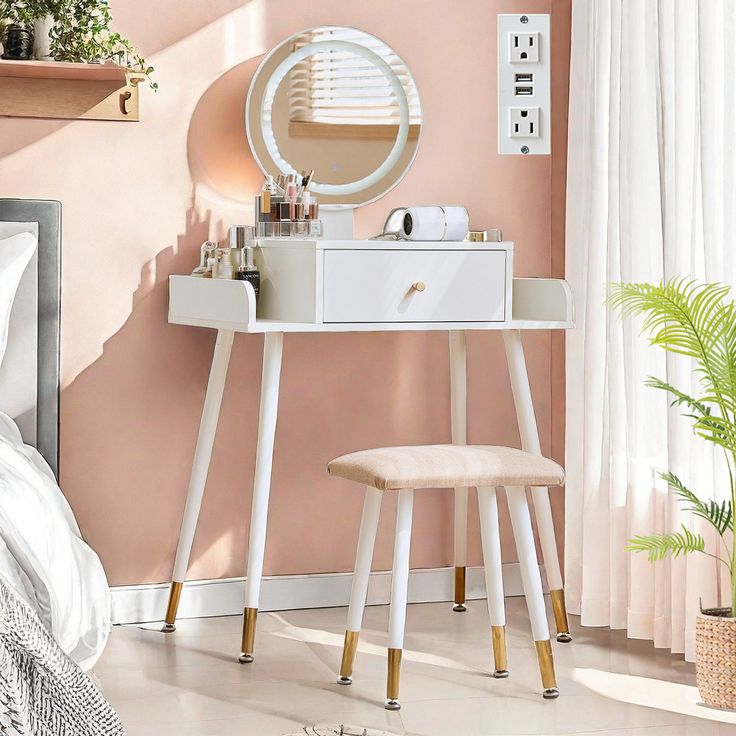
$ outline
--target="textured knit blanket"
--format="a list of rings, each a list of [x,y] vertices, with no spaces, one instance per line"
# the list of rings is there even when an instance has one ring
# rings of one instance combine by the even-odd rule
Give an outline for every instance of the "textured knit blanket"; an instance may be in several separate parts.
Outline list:
[[[122,725],[116,713],[87,675],[63,652],[46,630],[36,614],[0,577],[0,736],[115,736],[125,734]]]

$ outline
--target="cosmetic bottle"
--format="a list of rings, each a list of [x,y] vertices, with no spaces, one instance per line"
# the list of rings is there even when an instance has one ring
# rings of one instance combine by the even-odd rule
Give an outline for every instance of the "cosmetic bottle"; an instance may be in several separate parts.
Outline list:
[[[288,181],[286,189],[286,198],[289,205],[289,220],[294,221],[297,219],[296,215],[297,193],[297,188],[296,181]]]
[[[233,265],[229,251],[226,250],[220,253],[220,257],[217,263],[217,268],[216,272],[213,276],[219,279],[232,280],[234,275]]]
[[[208,263],[209,259],[213,254],[217,246],[217,243],[213,241],[206,241],[201,245],[200,264],[192,272],[191,276],[198,277],[204,277],[208,269]]]
[[[201,277],[205,278],[214,278],[217,268],[217,261],[214,256],[210,256],[207,260],[206,270]]]
[[[319,205],[315,198],[310,195],[309,212],[307,219],[314,220],[319,220]]]
[[[248,281],[254,289],[256,301],[258,303],[260,288],[260,272],[256,267],[254,261],[254,247],[247,246],[243,249],[242,264],[238,270],[236,276],[236,280]]]
[[[275,187],[272,175],[268,174],[261,190],[260,195],[259,220],[263,222],[271,220],[271,199],[275,192]]]
[[[255,229],[253,226],[235,225],[229,229],[229,238],[230,258],[235,272],[241,264],[241,253],[246,244],[254,241],[255,237]]]

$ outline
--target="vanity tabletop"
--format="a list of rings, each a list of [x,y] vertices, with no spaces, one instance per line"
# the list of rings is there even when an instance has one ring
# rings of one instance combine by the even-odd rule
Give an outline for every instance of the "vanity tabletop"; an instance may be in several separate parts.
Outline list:
[[[172,274],[169,278],[169,323],[249,333],[289,332],[298,333],[324,333],[393,331],[500,330],[522,329],[527,330],[565,330],[574,327],[572,291],[566,281],[559,279],[537,278],[513,278],[512,310],[509,318],[501,321],[485,322],[479,321],[457,322],[424,321],[420,322],[368,322],[336,323],[294,322],[257,318],[255,293],[249,282],[236,280],[210,279]]]

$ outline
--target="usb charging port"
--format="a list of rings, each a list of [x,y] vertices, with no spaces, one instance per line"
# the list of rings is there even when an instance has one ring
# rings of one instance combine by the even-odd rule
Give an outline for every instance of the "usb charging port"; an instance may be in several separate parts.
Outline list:
[[[533,86],[515,86],[515,96],[532,96],[534,93]]]
[[[534,77],[533,73],[515,73],[515,83],[518,84],[522,83],[526,83],[530,84],[534,82]]]

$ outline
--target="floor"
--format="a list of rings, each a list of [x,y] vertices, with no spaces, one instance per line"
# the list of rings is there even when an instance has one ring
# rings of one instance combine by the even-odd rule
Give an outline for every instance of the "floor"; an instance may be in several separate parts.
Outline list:
[[[101,688],[119,712],[130,736],[283,736],[302,732],[304,725],[348,724],[387,733],[428,736],[489,736],[493,734],[613,734],[617,736],[736,736],[736,713],[717,711],[699,704],[693,666],[644,642],[627,640],[622,632],[574,627],[572,644],[553,644],[560,696],[556,701],[543,701],[523,598],[509,598],[507,602],[510,677],[506,680],[491,679],[490,635],[484,601],[471,601],[467,614],[454,614],[448,604],[423,604],[409,606],[402,678],[401,712],[384,711],[386,606],[367,608],[352,687],[336,685],[345,619],[345,609],[304,610],[260,615],[254,664],[239,665],[240,617],[227,617],[179,621],[175,634],[163,635],[155,624],[115,627],[106,651],[94,671]]]

